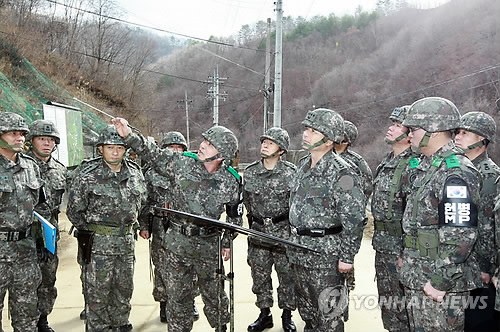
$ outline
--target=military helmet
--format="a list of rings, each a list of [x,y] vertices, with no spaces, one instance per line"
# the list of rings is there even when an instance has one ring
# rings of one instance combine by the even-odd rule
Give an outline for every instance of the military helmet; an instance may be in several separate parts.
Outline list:
[[[53,122],[48,120],[36,120],[29,126],[30,132],[27,137],[27,140],[30,140],[35,137],[42,136],[48,136],[54,138],[56,144],[60,144],[60,135],[58,130],[55,126]]]
[[[349,144],[353,144],[355,141],[358,135],[358,130],[356,126],[351,121],[345,120],[344,121],[344,127],[345,139]]]
[[[460,114],[456,106],[449,100],[439,97],[428,97],[419,100],[413,103],[408,111],[408,113],[402,124],[407,127],[414,127],[421,128],[430,133],[453,130],[460,127]]]
[[[29,131],[28,125],[22,116],[18,114],[10,112],[0,112],[0,134],[12,131],[23,131],[26,135]]]
[[[487,139],[491,142],[494,142],[496,133],[496,125],[495,121],[491,116],[486,113],[482,112],[469,112],[461,116],[461,122],[459,128],[461,128],[474,133],[483,137]]]
[[[401,123],[404,121],[409,109],[410,109],[410,105],[404,105],[406,106],[397,107],[392,110],[390,115],[389,118],[390,120],[397,121]]]
[[[163,137],[160,143],[160,148],[165,148],[170,145],[177,144],[183,146],[185,152],[188,149],[187,142],[185,138],[182,133],[175,131],[170,131]]]
[[[232,160],[236,155],[238,148],[238,141],[236,137],[232,131],[223,126],[216,125],[210,128],[201,135],[214,146],[222,157],[227,160]]]
[[[97,146],[106,145],[120,145],[127,146],[122,138],[117,132],[114,126],[112,125],[108,125],[100,132],[97,144]]]
[[[261,144],[264,139],[268,139],[272,141],[278,145],[282,150],[287,151],[288,151],[290,140],[289,135],[287,131],[281,128],[277,127],[271,127],[264,133],[266,134],[261,135],[260,140]]]
[[[339,143],[343,141],[344,137],[344,121],[342,117],[336,112],[332,110],[323,108],[318,108],[307,113],[306,118],[302,122],[302,124],[318,131],[334,142]]]

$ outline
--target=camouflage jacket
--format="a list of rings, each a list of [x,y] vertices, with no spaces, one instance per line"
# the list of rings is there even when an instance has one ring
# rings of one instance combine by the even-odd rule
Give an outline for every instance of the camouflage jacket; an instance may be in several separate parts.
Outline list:
[[[363,183],[363,191],[367,199],[369,198],[373,190],[373,175],[371,170],[368,164],[362,156],[355,152],[349,149],[348,149],[339,155],[349,163],[356,166],[355,167],[359,170],[357,174],[361,176]]]
[[[13,162],[0,155],[0,232],[20,231],[24,231],[31,227],[33,220],[33,208],[38,203],[39,195],[39,191],[42,185],[38,166],[32,158],[19,153],[17,153],[17,162]],[[32,237],[27,238],[19,241],[6,241],[0,240],[0,262],[27,261],[36,260],[35,243]]]
[[[334,152],[329,152],[322,157],[314,168],[310,168],[311,162],[311,156],[304,157],[300,163],[296,173],[291,182],[290,213],[290,224],[292,228],[319,229],[325,229],[342,226],[342,231],[338,234],[327,235],[323,237],[313,237],[305,235],[298,235],[292,230],[291,239],[295,242],[316,250],[321,254],[295,249],[287,250],[291,263],[314,268],[330,268],[339,259],[346,263],[353,263],[355,254],[358,252],[361,242],[363,230],[363,221],[365,214],[366,198],[362,190],[361,179],[347,163]]]
[[[65,166],[56,159],[52,157],[46,162],[39,159],[31,151],[27,154],[32,157],[38,164],[40,171],[41,178],[43,181],[43,187],[45,199],[45,202],[38,204],[35,208],[36,211],[55,226],[58,227],[58,217],[60,206],[62,202],[62,198],[66,187],[66,179],[67,171]]]
[[[403,249],[402,242],[402,234],[401,223],[406,202],[406,198],[405,193],[402,189],[402,181],[403,175],[407,170],[409,160],[414,156],[410,148],[395,156],[392,151],[384,158],[377,168],[374,183],[374,188],[371,200],[371,210],[374,220],[375,230],[372,241],[373,248],[377,251],[400,255]],[[399,236],[394,232],[399,231]],[[383,227],[378,226],[383,223]]]
[[[470,256],[477,237],[477,229],[474,225],[467,227],[459,226],[460,222],[454,219],[457,214],[467,216],[468,210],[462,210],[461,204],[453,203],[450,209],[443,207],[445,217],[452,211],[453,220],[440,223],[439,206],[446,199],[453,197],[467,198],[472,203],[471,210],[479,204],[480,175],[478,171],[451,141],[430,157],[422,157],[420,164],[415,167],[416,177],[412,183],[412,187],[403,217],[404,246],[403,259],[403,266],[400,273],[401,282],[408,288],[421,290],[428,280],[438,290],[450,292],[458,292],[473,289],[480,285],[477,261]],[[465,182],[466,186],[460,186],[458,194],[451,190],[445,190],[445,183],[451,177]]]
[[[265,168],[262,161],[256,161],[248,166],[245,170],[244,174],[243,191],[243,200],[249,217],[253,216],[260,219],[276,217],[289,214],[289,206],[290,188],[289,184],[295,172],[296,168],[292,163],[285,161],[279,160],[276,166],[271,171]],[[254,223],[251,228],[256,230],[270,233],[276,236],[289,238],[289,227],[288,218],[275,224],[261,225]]]
[[[155,170],[150,168],[145,173],[145,178],[147,190],[147,201],[140,214],[139,219],[140,229],[153,231],[154,237],[159,238],[163,233],[163,225],[160,218],[163,218],[163,213],[160,211],[153,208],[153,206],[164,207],[172,201],[171,193],[170,189],[171,185],[167,178],[158,174]],[[158,216],[159,218],[153,218],[153,216]]]
[[[120,254],[129,253],[133,246],[133,226],[137,221],[139,211],[146,198],[146,189],[143,175],[139,166],[131,161],[124,159],[120,172],[114,173],[105,163],[102,158],[97,158],[83,163],[75,171],[69,191],[69,197],[67,211],[68,218],[77,229],[90,229],[96,225],[110,228],[123,229],[122,236],[105,235],[96,233],[94,237],[94,245],[93,252],[104,254]]]
[[[167,178],[172,185],[171,190],[171,205],[172,209],[178,210],[215,219],[219,219],[226,210],[234,211],[240,209],[241,197],[241,178],[233,169],[223,165],[214,173],[209,173],[203,164],[199,162],[196,155],[188,152],[181,154],[173,152],[168,149],[162,149],[153,143],[148,141],[144,137],[131,133],[124,141],[137,152],[143,160],[149,160],[157,173]],[[226,221],[242,226],[241,210],[238,215],[227,216]],[[193,227],[192,221],[179,221],[186,227]],[[229,246],[229,240],[226,234],[223,241],[224,248]],[[189,243],[188,236],[182,239]],[[181,239],[174,239],[180,242]],[[182,243],[177,244],[182,247]]]
[[[495,181],[500,175],[500,167],[493,162],[485,152],[472,161],[473,165],[481,172],[482,184],[480,195],[481,199],[480,201],[478,219],[478,238],[473,251],[474,255],[477,255],[481,272],[493,274],[495,270],[496,255],[495,244],[495,228],[494,211],[495,199],[497,192]]]

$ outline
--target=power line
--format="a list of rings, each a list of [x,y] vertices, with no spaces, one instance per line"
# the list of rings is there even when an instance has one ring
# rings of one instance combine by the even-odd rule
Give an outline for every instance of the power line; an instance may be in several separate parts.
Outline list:
[[[101,17],[117,21],[125,24],[132,25],[161,32],[168,33],[174,35],[181,36],[190,39],[201,41],[218,45],[223,46],[249,50],[262,52],[262,50],[258,49],[241,46],[236,45],[214,40],[205,39],[188,35],[167,30],[143,24],[133,22],[119,18],[103,14],[98,13],[66,4],[62,3],[52,0],[46,0],[46,1],[54,4],[59,5],[79,11]]]

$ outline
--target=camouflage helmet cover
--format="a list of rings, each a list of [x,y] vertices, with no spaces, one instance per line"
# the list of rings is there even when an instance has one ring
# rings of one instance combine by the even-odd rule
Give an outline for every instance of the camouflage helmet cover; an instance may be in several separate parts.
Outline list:
[[[404,120],[407,114],[409,109],[410,109],[410,105],[404,105],[406,106],[397,107],[392,110],[390,115],[389,118],[389,119],[393,121],[397,121],[401,123],[403,123]]]
[[[341,143],[344,139],[344,121],[340,114],[332,110],[323,108],[318,108],[307,113],[306,118],[301,122],[304,126],[312,128],[320,132],[324,135],[329,139],[336,143]]]
[[[407,127],[412,127],[421,128],[430,133],[452,130],[460,127],[460,114],[456,106],[449,100],[439,97],[427,97],[414,102],[411,106],[405,119],[402,124]]]
[[[349,144],[353,144],[357,138],[358,136],[358,130],[356,126],[351,121],[345,120],[344,123],[345,141],[346,139]]]
[[[265,133],[266,134],[261,135],[260,140],[261,144],[264,139],[268,139],[272,141],[278,145],[282,150],[287,151],[288,151],[290,140],[289,135],[287,131],[281,128],[277,127],[273,127],[268,129]]]
[[[54,138],[56,144],[60,144],[60,135],[58,130],[53,122],[48,120],[35,120],[30,126],[30,132],[28,135],[27,139],[30,140],[34,137],[43,136],[48,136]]]
[[[25,134],[29,133],[29,129],[27,123],[21,115],[15,113],[9,112],[0,112],[0,134],[12,131],[21,131],[25,133]]]
[[[117,132],[114,126],[112,125],[108,125],[100,132],[98,140],[96,145],[98,146],[105,145],[120,145],[127,146],[122,138]]]
[[[233,159],[236,155],[238,148],[238,141],[236,137],[232,131],[223,126],[216,125],[210,128],[201,135],[215,147],[224,159],[229,160]]]
[[[167,146],[175,144],[183,146],[185,152],[188,149],[187,142],[183,134],[177,131],[170,131],[164,136],[160,143],[160,147],[162,148],[166,148]]]
[[[483,137],[487,139],[491,142],[495,142],[496,129],[496,125],[495,121],[491,116],[486,113],[482,112],[469,112],[461,116],[460,128],[467,130]]]

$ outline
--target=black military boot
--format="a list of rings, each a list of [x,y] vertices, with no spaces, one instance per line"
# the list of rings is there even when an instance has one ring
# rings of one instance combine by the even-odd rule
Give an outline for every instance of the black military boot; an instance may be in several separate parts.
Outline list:
[[[199,319],[199,313],[195,304],[194,302],[193,305],[193,320],[196,321]]]
[[[260,313],[256,321],[249,325],[247,331],[252,332],[260,332],[268,328],[272,328],[273,324],[272,315],[270,311],[270,308],[263,308]]]
[[[167,302],[164,301],[160,302],[160,321],[163,323],[167,323],[167,320],[166,303]]]
[[[132,324],[128,323],[128,324],[123,325],[118,328],[118,331],[121,332],[129,332],[133,330],[133,328]]]
[[[282,323],[283,331],[286,332],[296,332],[297,330],[295,325],[291,318],[292,318],[292,315],[290,310],[286,309],[284,309],[281,317],[282,319]]]
[[[40,315],[39,319],[37,324],[38,332],[56,332],[48,325],[47,315]]]

